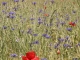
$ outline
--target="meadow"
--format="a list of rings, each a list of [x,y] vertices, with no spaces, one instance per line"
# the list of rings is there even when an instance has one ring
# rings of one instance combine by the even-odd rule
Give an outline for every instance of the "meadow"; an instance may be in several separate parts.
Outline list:
[[[32,50],[36,52],[37,56],[41,59],[39,60],[80,60],[80,0],[0,0],[0,60],[22,60],[21,56],[25,55],[25,53]],[[60,53],[57,52],[59,51]]]

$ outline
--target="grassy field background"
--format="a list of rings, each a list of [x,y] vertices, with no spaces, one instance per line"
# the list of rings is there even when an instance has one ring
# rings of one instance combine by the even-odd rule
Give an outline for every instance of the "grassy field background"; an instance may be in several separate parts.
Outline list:
[[[41,59],[39,60],[73,60],[77,58],[79,60],[80,60],[80,0],[24,0],[22,3],[22,0],[19,0],[19,2],[14,2],[14,0],[0,0],[0,60],[22,60],[21,57],[23,55],[25,55],[25,53],[31,50],[34,50],[39,58]],[[70,21],[75,22],[76,26],[71,26],[70,27],[69,22],[72,22]],[[58,49],[60,52],[60,54],[57,54]],[[6,2],[4,6],[3,2]],[[15,53],[15,57],[14,55]]]

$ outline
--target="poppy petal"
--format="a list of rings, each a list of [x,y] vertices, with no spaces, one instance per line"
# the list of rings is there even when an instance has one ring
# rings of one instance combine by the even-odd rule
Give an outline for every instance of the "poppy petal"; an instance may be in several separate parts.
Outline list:
[[[35,56],[36,57],[30,60],[39,60],[39,57]]]
[[[26,56],[22,56],[22,60],[29,60]]]
[[[26,53],[26,57],[29,59],[31,59],[35,58],[36,54],[34,51],[31,51]]]

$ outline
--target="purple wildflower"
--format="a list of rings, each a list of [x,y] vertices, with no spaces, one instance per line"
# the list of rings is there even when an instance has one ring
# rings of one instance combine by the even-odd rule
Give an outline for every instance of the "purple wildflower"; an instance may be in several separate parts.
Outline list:
[[[68,27],[70,28],[68,28],[65,30],[72,31],[72,28]]]
[[[58,46],[61,44],[59,42],[55,44],[54,47],[55,49],[59,47]]]
[[[32,2],[33,5],[36,5],[36,2]]]
[[[39,16],[38,21],[38,23],[41,24],[42,22],[41,18]]]
[[[68,14],[66,14],[65,19],[65,20],[69,20],[69,18],[70,18]]]
[[[8,3],[6,2],[2,2],[2,6],[3,4],[4,6]]]
[[[42,36],[48,39],[51,37],[47,34],[43,34]]]
[[[15,18],[15,16],[10,16],[11,19]]]
[[[31,43],[32,44],[39,44],[39,41],[37,40]]]
[[[12,54],[9,56],[13,57],[17,57],[18,55],[16,54]]]
[[[9,12],[9,15],[14,15],[16,13],[13,12]]]
[[[68,40],[69,38],[69,36],[66,36],[65,39]]]
[[[74,58],[71,60],[78,60],[78,58]]]
[[[66,23],[64,21],[60,23],[62,26]]]
[[[33,34],[33,36],[38,36],[38,34]]]
[[[58,38],[59,43],[60,42],[63,42],[65,40],[62,38]]]
[[[30,18],[30,20],[34,20],[34,18]]]
[[[72,10],[72,13],[76,13],[76,11],[74,10]]]
[[[51,0],[52,5],[54,2],[54,0]]]
[[[64,49],[65,48],[67,48],[70,47],[68,48],[72,47],[68,44],[63,44]]]
[[[41,60],[47,60],[47,58],[41,58]]]
[[[19,0],[14,0],[14,2],[19,2]]]
[[[3,26],[3,29],[7,29],[7,27],[5,26]]]

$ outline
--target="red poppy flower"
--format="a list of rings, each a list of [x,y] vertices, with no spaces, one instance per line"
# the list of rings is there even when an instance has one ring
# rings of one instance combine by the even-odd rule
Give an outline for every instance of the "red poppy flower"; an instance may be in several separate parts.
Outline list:
[[[39,57],[37,57],[35,52],[33,51],[29,51],[31,52],[27,52],[26,55],[27,56],[22,56],[22,60],[39,60]]]
[[[26,56],[22,56],[22,60],[29,60]]]
[[[35,58],[31,60],[39,60],[39,57],[35,56]]]
[[[32,59],[35,58],[36,54],[34,51],[29,51],[31,52],[27,52],[26,55],[28,59]]]
[[[76,26],[75,22],[69,22],[69,25],[74,26]]]

